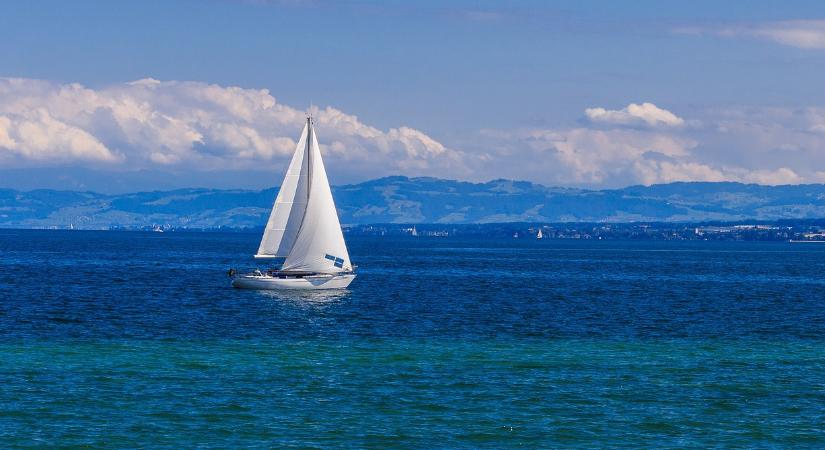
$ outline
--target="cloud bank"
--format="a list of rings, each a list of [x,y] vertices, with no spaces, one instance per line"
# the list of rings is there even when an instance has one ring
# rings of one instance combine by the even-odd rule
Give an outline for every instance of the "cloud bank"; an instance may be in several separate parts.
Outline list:
[[[723,109],[698,109],[689,114],[675,112],[649,101],[620,106],[595,105],[583,111],[585,120],[574,126],[482,130],[476,134],[459,137],[460,143],[447,145],[419,130],[402,125],[385,131],[362,122],[357,116],[329,106],[315,111],[322,148],[334,182],[358,181],[385,175],[431,176],[479,181],[497,178],[525,179],[545,184],[607,187],[680,181],[737,181],[770,184],[825,182],[825,108],[735,107]],[[0,169],[79,167],[112,171],[169,171],[179,173],[283,173],[306,115],[302,110],[279,102],[269,91],[185,81],[142,80],[98,88],[28,79],[0,79]]]
[[[701,120],[686,120],[649,102],[616,109],[597,107],[586,109],[585,116],[593,126],[566,128],[539,128],[512,130],[485,130],[483,134],[490,149],[485,158],[494,162],[515,157],[527,161],[521,171],[522,177],[534,180],[542,178],[542,174],[552,174],[554,184],[593,186],[622,186],[635,183],[648,184],[682,181],[733,181],[771,185],[825,182],[825,108],[733,108],[701,111]]]
[[[280,168],[293,151],[305,117],[305,111],[278,102],[267,90],[227,87],[197,82],[159,81],[150,78],[95,90],[78,84],[61,84],[29,79],[0,79],[0,163],[5,167],[16,165],[81,163],[98,167],[141,169],[168,167],[214,170],[260,168],[269,166]],[[327,157],[334,160],[339,170],[371,176],[388,172],[466,174],[461,152],[449,149],[419,130],[403,126],[384,131],[363,123],[357,117],[328,106],[314,112]]]

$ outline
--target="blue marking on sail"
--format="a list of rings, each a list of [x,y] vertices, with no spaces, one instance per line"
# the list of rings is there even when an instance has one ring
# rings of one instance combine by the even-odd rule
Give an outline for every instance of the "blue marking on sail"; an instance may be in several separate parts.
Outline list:
[[[339,268],[343,268],[344,259],[327,254],[325,254],[325,259],[332,261],[335,267]]]

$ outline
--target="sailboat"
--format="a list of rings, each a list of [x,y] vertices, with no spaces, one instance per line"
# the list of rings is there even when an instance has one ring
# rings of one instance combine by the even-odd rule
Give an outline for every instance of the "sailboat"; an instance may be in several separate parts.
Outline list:
[[[309,116],[306,123],[276,199],[256,254],[255,259],[284,259],[280,269],[257,270],[244,274],[238,274],[230,269],[233,287],[251,289],[323,289],[346,288],[356,276],[350,260],[315,133],[313,118]]]
[[[543,239],[543,234],[541,229],[539,229],[537,234],[536,237],[538,240]]]

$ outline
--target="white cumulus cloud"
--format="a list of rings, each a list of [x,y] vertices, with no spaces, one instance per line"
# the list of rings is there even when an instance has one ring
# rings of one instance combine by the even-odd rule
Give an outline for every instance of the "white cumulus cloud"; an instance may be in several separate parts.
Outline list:
[[[588,119],[595,123],[602,123],[614,125],[636,125],[659,126],[680,126],[684,124],[684,120],[667,110],[658,107],[652,103],[645,102],[641,104],[630,103],[627,107],[617,110],[609,110],[601,107],[589,108],[585,110],[585,114]]]
[[[555,179],[552,184],[568,184],[592,186],[619,186],[638,183],[647,184],[680,180],[682,175],[691,180],[714,181],[721,176],[689,167],[691,151],[698,143],[689,137],[650,130],[624,129],[595,129],[578,127],[569,129],[528,129],[505,132],[486,132],[487,138],[498,141],[499,151],[492,159],[503,160],[507,155],[518,154],[533,173],[543,173]]]
[[[54,117],[45,108],[37,108],[24,114],[4,116],[0,114],[0,151],[4,149],[11,154],[27,159],[42,161],[58,161],[62,162],[74,160],[114,162],[121,159],[91,134],[81,128],[69,124]]]
[[[679,181],[732,181],[773,185],[823,182],[825,161],[825,108],[738,107],[734,108],[701,110],[701,126],[626,127],[626,116],[609,124],[604,120],[596,127],[542,128],[511,130],[486,130],[482,135],[488,146],[483,156],[488,165],[481,169],[491,177],[528,178],[550,184],[615,187],[638,183],[649,184]],[[521,161],[516,171],[503,161]]]

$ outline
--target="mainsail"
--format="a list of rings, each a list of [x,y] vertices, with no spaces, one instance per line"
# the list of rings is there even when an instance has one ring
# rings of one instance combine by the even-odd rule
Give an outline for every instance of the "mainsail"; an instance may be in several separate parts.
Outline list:
[[[268,222],[256,258],[286,257],[282,270],[306,271],[322,273],[334,273],[353,270],[350,261],[316,136],[312,120],[308,118]]]

